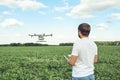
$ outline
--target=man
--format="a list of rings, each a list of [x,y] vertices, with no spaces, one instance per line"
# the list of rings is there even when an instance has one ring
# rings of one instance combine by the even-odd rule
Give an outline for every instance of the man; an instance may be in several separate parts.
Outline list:
[[[94,63],[96,63],[98,59],[97,52],[97,47],[95,43],[90,39],[89,38],[90,29],[91,29],[89,24],[85,23],[83,23],[79,25],[78,28],[78,35],[80,39],[81,40],[77,41],[74,43],[71,55],[71,57],[68,62],[69,64],[73,66],[72,73],[72,80],[95,80],[94,73]]]

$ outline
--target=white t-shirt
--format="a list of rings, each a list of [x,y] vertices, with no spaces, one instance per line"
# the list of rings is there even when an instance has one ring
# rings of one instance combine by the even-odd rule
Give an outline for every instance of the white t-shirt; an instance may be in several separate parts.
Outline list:
[[[94,56],[97,55],[97,47],[93,40],[92,40],[88,38],[84,38],[80,39],[79,41],[77,41],[74,43],[71,55],[78,56],[77,60],[75,64],[75,66],[73,66],[72,75],[74,77],[83,77],[87,76],[91,74],[94,74]]]

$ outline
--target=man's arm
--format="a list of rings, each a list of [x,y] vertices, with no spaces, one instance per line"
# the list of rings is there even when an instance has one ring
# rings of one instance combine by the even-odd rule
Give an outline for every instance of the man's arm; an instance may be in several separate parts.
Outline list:
[[[68,64],[72,65],[73,66],[74,66],[78,56],[76,56],[72,55],[68,62]]]
[[[97,63],[98,59],[98,55],[95,55],[94,58],[94,64]]]

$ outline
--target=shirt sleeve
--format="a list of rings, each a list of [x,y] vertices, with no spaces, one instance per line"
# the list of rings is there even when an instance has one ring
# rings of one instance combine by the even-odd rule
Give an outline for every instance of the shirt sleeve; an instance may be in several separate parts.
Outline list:
[[[72,51],[71,55],[78,56],[78,46],[76,45],[79,45],[75,42],[73,45]]]

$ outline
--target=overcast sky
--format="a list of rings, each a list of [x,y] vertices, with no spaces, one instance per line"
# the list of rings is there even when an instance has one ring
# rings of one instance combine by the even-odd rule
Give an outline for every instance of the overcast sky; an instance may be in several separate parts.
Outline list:
[[[31,38],[28,34],[35,34],[33,33],[40,34],[44,34],[42,33],[49,34],[53,33],[53,37],[47,37],[44,39],[48,42],[45,43],[52,44],[56,44],[64,42],[74,42],[77,38],[78,40],[77,33],[77,28],[79,24],[85,22],[90,24],[92,29],[91,28],[90,38],[91,38],[96,41],[120,41],[120,36],[119,38],[120,32],[120,4],[119,6],[120,0],[0,0],[0,44],[16,43],[35,42],[39,39],[36,37]]]

